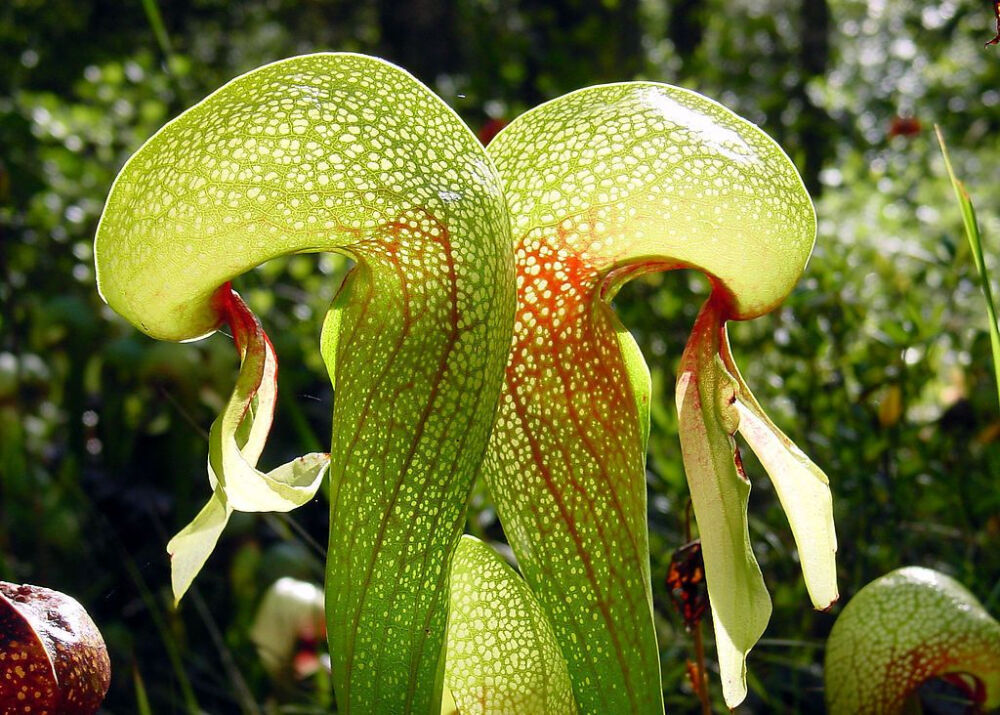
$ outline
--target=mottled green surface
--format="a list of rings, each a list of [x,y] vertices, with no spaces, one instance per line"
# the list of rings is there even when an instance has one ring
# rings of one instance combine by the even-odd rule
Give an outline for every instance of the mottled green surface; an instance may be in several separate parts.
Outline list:
[[[338,706],[343,712],[431,711],[439,706],[446,618],[448,562],[463,525],[467,495],[484,451],[508,348],[514,299],[509,227],[499,181],[484,150],[455,113],[409,74],[380,60],[356,55],[327,54],[299,57],[269,65],[237,78],[163,128],[126,165],[114,186],[98,232],[96,254],[100,291],[110,305],[149,335],[175,340],[196,338],[218,327],[222,317],[212,299],[219,287],[259,263],[283,254],[339,250],[357,262],[336,303],[335,336],[324,335],[325,359],[336,384],[331,455],[331,517],[327,586],[328,625]]]
[[[523,580],[487,545],[471,536],[464,536],[456,550],[451,572],[451,609],[449,615],[445,683],[462,715],[570,715],[577,712],[566,663],[544,612]]]
[[[514,345],[485,473],[522,572],[547,612],[568,661],[580,710],[593,713],[652,712],[662,709],[658,652],[652,620],[644,465],[649,415],[649,373],[635,344],[608,305],[622,283],[641,273],[685,267],[700,269],[714,280],[717,320],[754,317],[775,307],[794,286],[812,250],[816,224],[810,200],[793,165],[769,136],[713,101],[684,90],[650,82],[592,87],[554,100],[516,119],[488,146],[504,181],[512,218],[519,296]],[[709,441],[704,429],[686,434],[730,471],[720,475],[685,449],[697,518],[703,536],[709,589],[716,607],[716,630],[727,702],[733,707],[744,697],[743,662],[767,621],[770,605],[746,536],[746,487],[735,476],[731,438],[739,419]],[[832,529],[818,545],[827,564],[819,594],[823,607],[835,596]],[[828,487],[822,481],[820,511],[830,511]],[[785,508],[805,508],[794,497]],[[754,591],[749,601],[735,595]],[[701,498],[713,491],[726,497]]]
[[[968,674],[979,680],[985,690],[984,706],[988,709],[1000,706],[1000,625],[965,587],[950,577],[927,568],[907,567],[894,571],[871,582],[857,593],[845,607],[836,622],[827,642],[825,662],[826,698],[830,715],[849,715],[859,713],[890,715],[901,712],[908,697],[926,680],[948,674]]]

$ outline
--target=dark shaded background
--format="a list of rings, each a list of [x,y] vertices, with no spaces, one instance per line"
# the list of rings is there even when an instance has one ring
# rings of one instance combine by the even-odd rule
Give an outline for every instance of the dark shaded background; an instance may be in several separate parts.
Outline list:
[[[282,685],[266,678],[246,633],[264,588],[282,574],[321,580],[327,514],[323,499],[286,517],[237,515],[180,611],[171,608],[165,541],[194,515],[207,496],[205,432],[236,379],[236,353],[223,335],[188,345],[159,344],[138,334],[103,306],[94,287],[92,239],[104,198],[119,166],[157,127],[226,80],[267,61],[319,49],[377,53],[408,68],[454,106],[475,129],[583,85],[640,77],[678,84],[709,94],[760,125],[788,150],[815,197],[821,226],[817,249],[804,280],[780,312],[732,329],[734,346],[748,380],[778,423],[829,472],[835,494],[844,600],[869,580],[902,564],[926,564],[958,577],[996,614],[1000,609],[1000,428],[981,298],[930,127],[940,122],[978,207],[988,243],[987,264],[996,271],[1000,75],[991,6],[981,0],[910,3],[899,0],[616,0],[306,1],[138,0],[9,0],[0,6],[0,579],[46,585],[77,596],[101,625],[112,653],[114,678],[106,712],[139,713],[144,689],[153,713],[325,712],[332,696],[323,677]],[[686,493],[677,440],[672,388],[679,353],[707,285],[679,271],[635,281],[615,301],[652,367],[655,397],[649,467],[651,543],[666,702],[673,713],[698,711],[683,670],[692,648],[662,584],[671,551],[684,542]],[[264,463],[274,464],[328,442],[330,393],[317,350],[319,324],[345,268],[340,258],[311,256],[272,261],[238,286],[273,336],[283,366],[278,422]],[[776,605],[771,626],[750,660],[750,696],[740,712],[816,712],[821,708],[823,643],[833,618],[809,609],[787,525],[767,481],[756,480],[751,507],[752,538]],[[479,490],[468,521],[471,532],[501,539],[488,496]],[[721,692],[713,680],[713,699],[721,712]],[[764,474],[746,454],[751,475]]]

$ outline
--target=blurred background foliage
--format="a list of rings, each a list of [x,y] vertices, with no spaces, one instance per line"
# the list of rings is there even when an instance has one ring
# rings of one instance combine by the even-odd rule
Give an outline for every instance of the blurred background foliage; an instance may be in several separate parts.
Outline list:
[[[996,614],[1000,609],[1000,429],[985,318],[972,262],[930,127],[939,122],[984,224],[987,267],[998,269],[1000,74],[991,7],[980,0],[479,0],[306,0],[171,0],[8,0],[0,6],[0,579],[55,587],[79,598],[103,627],[115,673],[107,713],[327,712],[332,697],[322,669],[303,679],[268,677],[249,638],[250,626],[266,587],[284,575],[320,582],[327,516],[322,498],[288,517],[236,515],[194,591],[177,611],[170,604],[165,543],[206,498],[206,431],[236,379],[236,353],[224,334],[187,345],[157,344],[137,333],[104,306],[95,290],[91,243],[104,198],[122,162],[164,122],[230,78],[268,61],[320,49],[379,54],[408,68],[450,102],[476,130],[584,84],[639,78],[675,83],[706,93],[762,126],[788,150],[815,197],[820,226],[816,254],[794,295],[776,314],[732,327],[733,344],[748,381],[774,418],[830,475],[835,495],[842,601],[873,578],[903,564],[923,564],[957,576]],[[683,664],[693,650],[663,582],[671,552],[685,542],[687,497],[676,434],[672,387],[679,354],[707,285],[698,277],[678,271],[633,281],[615,301],[652,368],[655,395],[648,475],[653,572],[667,705],[672,712],[698,712]],[[317,350],[319,325],[346,266],[338,256],[301,256],[266,264],[238,286],[267,327],[283,364],[278,419],[265,464],[327,444],[331,393]],[[752,539],[776,604],[771,626],[750,659],[750,696],[740,712],[817,712],[822,706],[820,662],[833,617],[809,610],[787,525],[762,471],[744,451],[756,487],[751,502]],[[495,540],[503,538],[487,494],[477,486],[468,530]],[[713,703],[722,711],[721,693],[713,680]]]

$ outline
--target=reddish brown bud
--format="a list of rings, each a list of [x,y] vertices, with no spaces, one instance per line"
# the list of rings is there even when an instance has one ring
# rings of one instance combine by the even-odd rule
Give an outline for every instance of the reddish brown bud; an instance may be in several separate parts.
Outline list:
[[[33,715],[89,715],[96,712],[110,684],[110,663],[103,639],[95,624],[80,604],[69,596],[41,587],[0,582],[0,711],[6,715],[29,713]]]

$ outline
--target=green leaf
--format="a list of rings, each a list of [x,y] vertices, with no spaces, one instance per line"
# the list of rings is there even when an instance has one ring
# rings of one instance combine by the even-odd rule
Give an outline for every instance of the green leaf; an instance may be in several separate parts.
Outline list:
[[[487,442],[508,350],[515,295],[509,224],[500,182],[484,149],[452,110],[409,74],[380,60],[351,54],[318,54],[273,63],[234,80],[167,125],[130,159],[115,183],[99,227],[95,249],[100,291],[111,306],[150,336],[187,341],[211,332],[227,319],[218,289],[239,275],[272,257],[301,252],[340,251],[356,261],[323,337],[324,358],[335,379],[331,457],[331,519],[326,602],[336,700],[344,711],[435,711],[440,705],[450,557],[461,533],[468,494]],[[233,508],[271,506],[272,498],[299,501],[306,487],[295,468],[264,475],[254,468],[273,396],[266,337],[245,351],[236,393],[211,434],[210,469]],[[203,552],[221,517],[217,505],[201,538]]]
[[[488,545],[468,535],[461,538],[451,569],[451,608],[449,616],[445,681],[459,713],[538,715],[567,715],[577,712],[567,666],[545,614],[526,584]]]
[[[168,542],[167,551],[171,560],[171,580],[175,603],[178,603],[206,562],[214,549],[233,511],[228,505],[223,489],[219,487],[213,492],[212,496],[196,517]]]
[[[723,314],[711,299],[701,310],[681,361],[676,396],[683,456],[701,539],[725,700],[732,708],[746,697],[746,656],[763,633],[771,613],[770,599],[750,544],[747,515],[750,484],[733,437],[737,431],[745,438],[768,472],[791,527],[811,600],[816,608],[827,610],[838,597],[835,557],[837,546],[833,519],[832,498],[827,477],[767,417],[745,383],[732,357]]]
[[[932,678],[954,676],[953,681],[972,693],[978,692],[982,711],[990,711],[1000,705],[1000,625],[965,587],[950,577],[927,568],[906,567],[877,578],[859,591],[845,607],[834,625],[827,643],[824,669],[826,702],[831,715],[900,712],[905,702],[923,682]]]
[[[259,322],[234,291],[221,290],[217,300],[233,332],[234,339],[242,355],[240,374],[231,396],[222,414],[215,420],[210,431],[208,472],[213,493],[204,509],[166,546],[171,558],[172,583],[175,601],[179,601],[212,552],[233,510],[256,512],[286,512],[304,504],[314,496],[329,465],[329,454],[312,453],[296,459],[266,474],[255,469],[272,422],[277,392],[277,362],[272,347]]]
[[[836,561],[837,541],[833,516],[832,496],[827,475],[805,455],[767,416],[743,379],[730,350],[728,337],[724,332],[721,342],[721,360],[727,372],[737,384],[735,407],[739,416],[739,432],[760,460],[772,482],[795,539],[807,589],[814,607],[820,610],[828,610],[839,597],[836,579]]]
[[[512,122],[488,146],[504,181],[512,223],[518,274],[518,308],[513,349],[500,408],[484,471],[521,570],[546,611],[568,662],[579,706],[585,712],[653,712],[662,709],[657,645],[652,621],[644,465],[648,424],[647,371],[631,341],[626,341],[608,303],[623,282],[646,271],[696,267],[712,279],[719,321],[753,318],[777,306],[794,286],[812,250],[816,223],[810,200],[794,167],[778,146],[757,128],[715,103],[687,90],[651,83],[627,83],[584,89],[540,106]],[[715,407],[697,408],[694,396],[720,373],[706,354],[708,368],[692,376],[683,408],[686,454],[719,471],[718,494],[727,504],[722,514],[697,513],[702,532],[720,530],[707,538],[715,568],[707,573],[718,604],[716,624],[719,644],[738,642],[721,657],[730,705],[738,701],[745,653],[767,621],[768,603],[745,531],[746,484],[735,475],[730,435],[720,429]],[[742,597],[722,603],[726,587],[739,587]],[[692,490],[710,489],[700,482]]]
[[[613,321],[617,334],[625,370],[629,380],[629,385],[635,398],[636,407],[638,414],[641,444],[644,452],[648,442],[650,426],[650,405],[652,389],[651,376],[640,349],[634,338],[613,314],[608,314]]]
[[[676,395],[682,453],[700,536],[725,701],[732,708],[746,697],[746,655],[764,632],[771,613],[771,602],[750,543],[747,516],[750,483],[734,457],[738,452],[733,436],[741,419],[734,404],[738,384],[720,363],[719,352],[723,323],[711,300],[701,311],[681,360]]]

